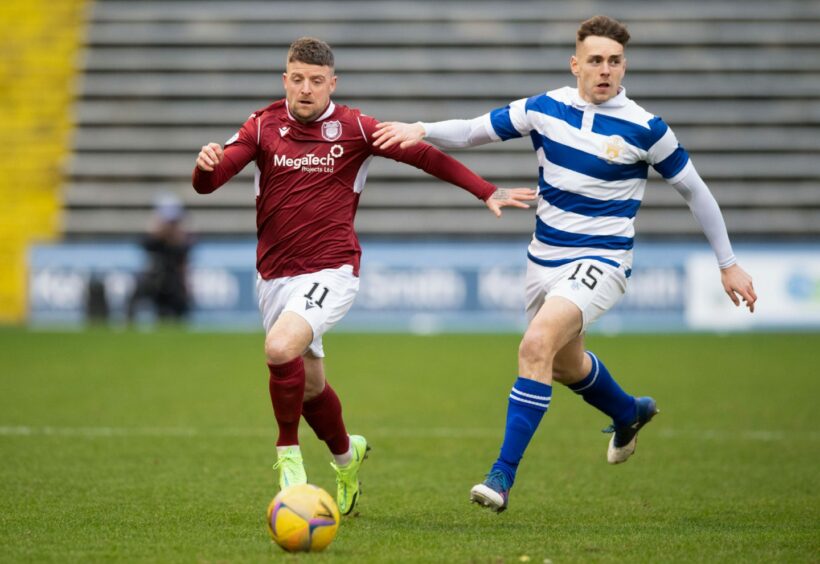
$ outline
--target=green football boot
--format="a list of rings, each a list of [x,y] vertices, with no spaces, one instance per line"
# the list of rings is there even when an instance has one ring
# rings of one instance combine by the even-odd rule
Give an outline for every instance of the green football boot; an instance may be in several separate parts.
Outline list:
[[[360,492],[360,483],[358,477],[358,473],[363,460],[367,458],[370,449],[365,438],[358,435],[351,435],[349,439],[352,452],[352,460],[345,466],[339,466],[335,463],[331,461],[331,465],[336,472],[337,496],[337,503],[339,510],[342,515],[347,515],[351,513],[357,502]]]
[[[300,450],[298,447],[288,447],[278,452],[278,458],[272,469],[279,471],[279,484],[281,490],[294,485],[307,484],[307,479]]]

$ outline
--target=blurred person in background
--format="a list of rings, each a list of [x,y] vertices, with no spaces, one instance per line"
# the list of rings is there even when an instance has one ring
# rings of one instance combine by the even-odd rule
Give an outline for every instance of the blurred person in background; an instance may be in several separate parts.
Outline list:
[[[529,136],[537,155],[539,196],[535,232],[529,247],[526,286],[526,308],[529,324],[518,349],[519,375],[509,395],[505,431],[500,453],[484,481],[471,489],[471,500],[498,513],[505,510],[521,459],[551,401],[553,379],[565,385],[612,419],[606,460],[612,464],[624,463],[635,451],[638,431],[658,412],[654,398],[628,395],[613,378],[602,361],[584,347],[584,334],[591,323],[614,306],[623,295],[631,272],[634,222],[643,194],[650,165],[683,196],[714,250],[724,291],[737,307],[743,300],[751,313],[757,298],[749,275],[737,264],[719,206],[669,126],[628,98],[621,83],[626,69],[625,47],[630,37],[625,25],[607,16],[596,16],[581,23],[576,35],[576,50],[569,63],[576,80],[576,87],[564,87],[518,100],[474,119],[410,124],[389,121],[378,125],[374,145],[384,148],[409,147],[425,138],[440,147],[458,148]]]
[[[372,156],[382,156],[415,166],[480,198],[497,217],[504,206],[528,207],[520,201],[534,198],[532,189],[499,189],[429,144],[420,144],[409,149],[374,149],[371,139],[378,120],[330,100],[337,84],[332,50],[325,42],[314,38],[299,38],[290,45],[283,80],[286,97],[254,113],[224,147],[212,142],[203,146],[197,157],[192,182],[197,193],[212,193],[250,163],[254,162],[257,217],[257,292],[266,332],[265,352],[269,373],[269,393],[278,427],[276,468],[281,488],[308,482],[297,435],[301,416],[331,451],[337,484],[337,502],[342,515],[351,513],[359,496],[358,472],[369,448],[363,435],[347,435],[339,398],[324,375],[322,336],[348,312],[359,289],[360,246],[354,228],[354,218]]]
[[[110,308],[108,300],[104,281],[98,273],[92,273],[89,277],[86,290],[85,307],[86,321],[93,325],[105,325],[108,321],[110,312]]]
[[[188,262],[193,240],[183,227],[184,208],[180,200],[174,196],[164,195],[156,200],[152,227],[140,243],[146,254],[146,268],[139,274],[133,291],[128,301],[127,314],[129,322],[133,322],[141,305],[149,302],[160,321],[183,321],[189,313],[190,305],[188,282]]]

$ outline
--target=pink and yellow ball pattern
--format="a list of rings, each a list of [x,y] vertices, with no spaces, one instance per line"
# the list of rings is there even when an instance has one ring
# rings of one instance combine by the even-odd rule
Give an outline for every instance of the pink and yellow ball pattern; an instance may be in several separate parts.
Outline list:
[[[281,491],[271,502],[267,511],[267,523],[269,532],[274,541],[285,550],[291,552],[314,552],[324,550],[335,537],[340,519],[338,508],[332,497],[323,489],[310,484],[304,484],[289,487]]]

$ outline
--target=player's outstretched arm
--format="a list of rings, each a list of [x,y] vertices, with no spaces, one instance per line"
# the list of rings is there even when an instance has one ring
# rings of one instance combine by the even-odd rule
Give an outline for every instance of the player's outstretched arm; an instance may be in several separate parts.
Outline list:
[[[400,122],[382,122],[376,125],[376,130],[373,134],[373,146],[378,148],[387,149],[394,145],[399,144],[399,148],[404,149],[412,146],[424,139],[425,133],[425,129],[419,122],[411,124]]]
[[[490,122],[489,113],[472,119],[455,119],[429,123],[418,122],[411,124],[399,122],[386,122],[378,125],[372,135],[374,140],[373,146],[378,149],[387,149],[395,145],[403,150],[417,144],[423,139],[441,148],[447,148],[451,149],[473,147],[501,140],[497,137],[492,137],[488,132],[488,127]]]
[[[444,181],[463,188],[482,200],[497,217],[501,216],[501,208],[508,206],[523,208],[529,207],[525,202],[536,197],[536,191],[528,188],[501,189],[482,178],[459,161],[428,144],[419,142],[425,131],[425,127],[420,124],[404,124],[397,122],[387,122],[387,126],[393,126],[395,131],[407,130],[412,137],[408,147],[394,143],[381,145],[375,141],[371,145],[372,154],[385,157],[414,166]],[[375,119],[365,116],[361,123],[366,138],[376,139],[381,125]],[[473,125],[471,121],[461,120],[452,120],[443,124],[458,123],[466,124],[466,128],[460,128],[468,134]]]
[[[222,161],[224,154],[222,147],[218,143],[210,142],[202,147],[196,159],[196,166],[199,170],[207,172],[212,172],[218,164]]]
[[[510,189],[498,188],[485,202],[486,206],[498,217],[502,216],[501,208],[508,206],[529,209],[529,205],[523,202],[534,200],[536,196],[536,191],[528,188],[514,188]]]
[[[731,300],[736,306],[740,306],[741,298],[749,310],[753,314],[755,304],[757,297],[753,285],[751,276],[747,273],[737,264],[734,264],[721,270],[721,281],[725,291]]]

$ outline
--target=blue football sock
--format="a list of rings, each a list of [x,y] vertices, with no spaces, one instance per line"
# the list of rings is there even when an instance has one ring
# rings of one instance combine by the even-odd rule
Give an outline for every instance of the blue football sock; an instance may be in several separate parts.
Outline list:
[[[622,426],[630,424],[635,420],[637,414],[635,398],[624,391],[613,378],[603,363],[592,353],[592,352],[586,351],[592,361],[592,368],[589,374],[582,380],[567,387],[582,396],[585,401],[611,417],[616,426]]]
[[[520,461],[531,439],[551,401],[552,386],[533,380],[520,377],[516,380],[509,396],[504,439],[498,460],[493,465],[492,470],[500,470],[507,476],[510,487],[514,481],[516,472]]]

